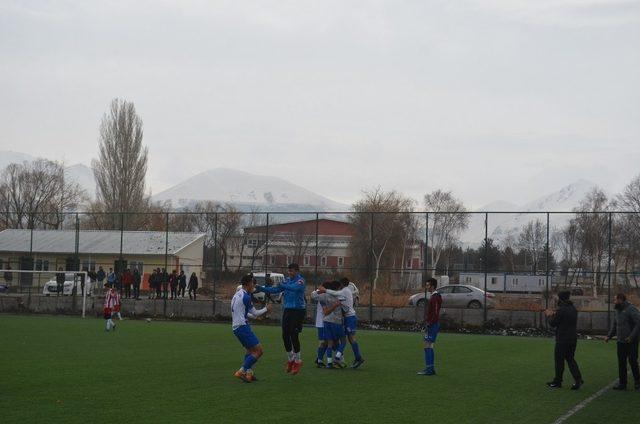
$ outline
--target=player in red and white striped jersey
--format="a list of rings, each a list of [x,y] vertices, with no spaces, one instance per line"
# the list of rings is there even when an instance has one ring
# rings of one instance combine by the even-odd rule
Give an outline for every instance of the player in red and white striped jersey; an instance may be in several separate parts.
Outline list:
[[[108,333],[112,328],[115,332],[116,325],[112,319],[113,314],[117,313],[119,314],[119,303],[120,305],[119,293],[114,289],[110,283],[108,283],[104,286],[107,287],[107,292],[105,296],[104,307],[104,317],[106,321],[106,330]],[[118,310],[116,313],[116,307]]]

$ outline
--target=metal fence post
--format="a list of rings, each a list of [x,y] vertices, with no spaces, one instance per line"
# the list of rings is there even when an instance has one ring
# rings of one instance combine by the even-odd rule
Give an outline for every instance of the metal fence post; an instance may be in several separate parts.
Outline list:
[[[484,293],[483,320],[483,324],[486,325],[487,321],[487,288],[488,266],[488,213],[485,213],[485,226],[484,249],[484,257],[483,261],[484,275]]]
[[[119,255],[120,267],[122,266],[123,254],[123,244],[124,224],[124,212],[120,212],[120,242]]]
[[[373,292],[374,288],[373,273],[373,250],[374,242],[373,244],[374,223],[374,219],[375,215],[372,211],[370,214],[370,246],[369,253],[367,256],[369,259],[368,269],[369,277],[370,288],[369,301],[369,321],[371,325],[373,322]]]
[[[607,292],[607,324],[608,328],[611,328],[611,273],[612,251],[612,214],[610,211],[608,214],[608,255],[607,278],[607,283],[608,287]]]
[[[266,224],[265,235],[266,239],[265,240],[265,252],[263,261],[263,265],[265,274],[265,278],[266,280],[266,275],[268,271],[268,263],[267,263],[269,243],[269,220],[270,216],[269,213],[266,213]]]
[[[219,273],[218,272],[218,218],[218,212],[216,212],[214,216],[214,260],[212,278],[213,278],[212,291],[212,312],[214,319],[216,312],[216,285]]]
[[[427,284],[425,283],[426,279],[431,277],[427,277],[428,269],[428,260],[429,254],[428,256],[429,226],[429,214],[430,213],[426,212],[425,217],[426,226],[425,227],[425,242],[423,263],[423,267],[425,271],[423,279],[424,292],[423,311],[423,321],[426,326],[427,302]]]
[[[546,282],[545,301],[545,308],[548,309],[549,307],[550,290],[549,277],[550,253],[550,215],[548,211],[546,214],[546,244],[545,255],[546,253],[545,260],[545,278]]]
[[[168,284],[168,281],[164,281],[165,279],[165,275],[168,275],[168,254],[169,232],[169,213],[166,213],[165,220],[165,243],[164,266],[164,272],[162,272],[161,279],[162,280],[161,284],[163,300],[163,315],[166,319],[167,305],[167,299],[168,295],[166,291],[166,288]]]
[[[318,264],[319,254],[318,250],[319,236],[319,213],[316,213],[315,239],[315,261],[314,282],[314,288],[317,289],[318,285],[317,281],[318,279]]]
[[[79,255],[79,229],[80,231],[79,216],[77,212],[75,215],[75,229],[74,252],[74,265],[75,271],[81,271],[81,267]],[[85,286],[84,275],[80,275],[81,281],[81,292],[84,299],[84,292]],[[73,303],[75,307],[75,298],[77,290],[77,284],[76,289],[72,291],[73,297]],[[74,283],[75,285],[77,275],[76,273],[74,276]],[[89,271],[87,268],[87,272]]]

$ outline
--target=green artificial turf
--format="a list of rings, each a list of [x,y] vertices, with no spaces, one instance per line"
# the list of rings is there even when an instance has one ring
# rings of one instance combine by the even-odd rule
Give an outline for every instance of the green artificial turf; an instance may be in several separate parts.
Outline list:
[[[119,423],[262,422],[318,423],[387,422],[474,423],[550,423],[613,380],[616,372],[615,345],[596,341],[580,341],[577,356],[587,383],[581,391],[569,391],[570,377],[567,369],[565,389],[551,391],[544,386],[553,374],[553,341],[549,339],[467,335],[441,333],[436,347],[437,377],[419,377],[415,373],[424,366],[420,333],[360,331],[358,335],[366,362],[361,369],[327,370],[313,368],[317,342],[315,328],[305,328],[302,335],[304,365],[301,374],[293,377],[284,373],[284,355],[278,327],[254,325],[254,330],[265,348],[265,354],[255,368],[259,381],[248,385],[234,378],[233,373],[241,364],[245,352],[232,334],[229,324],[121,320],[115,333],[105,333],[103,320],[66,317],[0,315],[0,423]],[[608,392],[577,414],[570,422],[602,422],[612,408],[624,417],[638,416],[640,392],[631,391],[623,394]],[[347,348],[347,360],[351,362],[352,352]]]

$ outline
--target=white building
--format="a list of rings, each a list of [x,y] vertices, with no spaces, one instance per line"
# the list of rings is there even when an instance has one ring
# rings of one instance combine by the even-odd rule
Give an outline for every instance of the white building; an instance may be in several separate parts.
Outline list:
[[[527,275],[499,273],[488,273],[486,283],[487,291],[492,292],[515,293],[541,293],[547,288],[547,279],[545,275]],[[480,272],[460,272],[459,279],[460,284],[472,285],[484,290],[485,284],[485,274]],[[549,276],[549,285],[551,288],[551,276]]]

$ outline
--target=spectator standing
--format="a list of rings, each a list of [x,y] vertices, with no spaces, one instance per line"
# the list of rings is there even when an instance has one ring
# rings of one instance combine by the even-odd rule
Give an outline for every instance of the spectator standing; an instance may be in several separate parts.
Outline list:
[[[168,298],[168,292],[169,276],[165,268],[162,268],[161,277],[161,282],[163,294],[163,298],[166,299]]]
[[[109,285],[111,289],[112,287],[115,291],[115,286],[117,277],[115,272],[114,272],[112,268],[109,268],[109,272],[107,276],[107,282]]]
[[[181,270],[179,275],[178,278],[178,296],[182,297],[183,299],[185,296],[185,291],[187,284],[186,280],[186,276],[183,270]]]
[[[638,353],[640,334],[640,313],[634,305],[627,301],[625,293],[618,293],[615,299],[615,317],[610,331],[604,342],[607,342],[615,336],[617,339],[617,354],[618,360],[619,382],[613,389],[616,390],[626,390],[627,386],[627,362],[629,363],[635,382],[634,386],[636,390],[640,390],[640,373],[638,361]]]
[[[56,275],[57,290],[57,294],[59,297],[61,293],[63,293],[65,278],[65,273],[62,267],[59,267],[58,270],[59,271]]]
[[[137,267],[134,269],[133,276],[133,295],[134,299],[139,300],[140,298],[140,288],[142,280],[142,277],[140,272]]]
[[[104,285],[104,281],[106,277],[106,274],[102,266],[99,266],[98,270],[96,274],[96,278],[98,283],[98,287],[103,287]]]
[[[171,275],[169,278],[169,283],[171,291],[171,299],[176,299],[177,297],[178,276],[176,270],[173,270]]]
[[[122,276],[122,283],[124,287],[124,297],[127,298],[131,298],[131,290],[133,283],[133,276],[130,269],[127,268],[123,273]]]
[[[192,298],[192,292],[193,294],[193,300],[196,300],[196,292],[198,288],[198,279],[195,272],[193,272],[190,277],[188,287],[188,291],[190,299]]]

